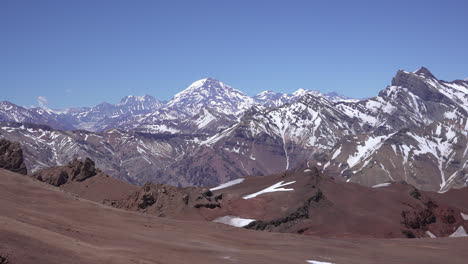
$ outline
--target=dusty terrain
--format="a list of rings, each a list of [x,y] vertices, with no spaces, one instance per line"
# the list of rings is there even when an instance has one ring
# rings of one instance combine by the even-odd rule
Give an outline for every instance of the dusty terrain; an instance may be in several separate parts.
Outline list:
[[[412,239],[371,239],[355,238],[331,239],[248,230],[215,223],[194,221],[188,222],[162,218],[116,209],[97,203],[85,200],[57,188],[5,170],[0,170],[0,255],[10,263],[306,263],[306,259],[336,263],[466,263],[468,238]]]

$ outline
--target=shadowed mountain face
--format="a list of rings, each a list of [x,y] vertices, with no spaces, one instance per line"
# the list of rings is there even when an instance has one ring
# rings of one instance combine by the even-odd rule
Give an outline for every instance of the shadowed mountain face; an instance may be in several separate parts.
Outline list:
[[[327,174],[334,175],[337,180],[349,181],[371,186],[388,181],[406,181],[424,190],[441,191],[466,186],[468,182],[467,164],[468,160],[467,141],[468,82],[459,80],[448,82],[436,79],[427,69],[422,68],[414,72],[398,71],[390,86],[380,92],[378,96],[363,100],[337,99],[333,96],[310,91],[300,90],[291,95],[264,92],[252,98],[233,88],[214,79],[201,79],[178,94],[167,104],[152,104],[142,112],[121,111],[125,113],[116,117],[101,115],[106,125],[99,128],[121,127],[100,132],[72,131],[64,132],[43,127],[24,124],[4,123],[0,128],[0,137],[21,142],[25,152],[25,164],[32,173],[48,166],[64,165],[74,157],[89,157],[96,161],[96,166],[111,176],[138,184],[144,184],[147,180],[178,186],[209,186],[249,175],[265,175],[293,169],[304,164],[314,165]],[[122,100],[120,107],[151,100],[145,97],[138,100]],[[96,107],[96,113],[101,113],[99,109],[108,107]]]

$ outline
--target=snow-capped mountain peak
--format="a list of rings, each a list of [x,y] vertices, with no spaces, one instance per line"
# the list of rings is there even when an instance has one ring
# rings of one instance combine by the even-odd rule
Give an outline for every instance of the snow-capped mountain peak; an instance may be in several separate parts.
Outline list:
[[[256,95],[254,98],[261,100],[264,100],[272,96],[274,96],[278,94],[280,94],[269,90],[266,91],[264,91]]]
[[[242,92],[213,78],[205,78],[197,81],[193,83],[186,89],[176,94],[173,98],[164,108],[164,110],[176,110],[181,111],[184,117],[192,116],[198,113],[205,106],[212,108],[221,113],[237,115],[243,112],[254,104],[254,100]]]
[[[140,96],[129,95],[121,99],[120,103],[117,105],[123,105],[134,102],[142,102],[149,101],[153,101],[156,99],[153,97],[148,95]]]
[[[428,78],[434,78],[435,80],[435,77],[428,69],[424,67],[420,67],[419,69],[413,72],[413,73],[421,76],[421,75]]]
[[[292,94],[295,96],[301,96],[306,95],[304,94],[311,92],[302,88],[300,88]]]
[[[205,96],[209,96],[210,92],[215,94],[219,93],[221,96],[225,90],[233,90],[236,92],[243,93],[213,78],[204,78],[194,82],[188,87],[184,90],[176,94],[173,98],[168,104],[168,106],[177,103],[177,100],[181,100],[187,97],[195,95]]]
[[[354,102],[359,101],[339,94],[335,92],[324,93],[317,91],[300,88],[292,94],[288,94],[270,91],[265,91],[253,97],[257,103],[269,107],[277,107],[281,106],[285,104],[291,104],[297,101],[304,96],[309,94],[317,97],[321,97],[326,99],[331,102],[337,102],[341,101]]]

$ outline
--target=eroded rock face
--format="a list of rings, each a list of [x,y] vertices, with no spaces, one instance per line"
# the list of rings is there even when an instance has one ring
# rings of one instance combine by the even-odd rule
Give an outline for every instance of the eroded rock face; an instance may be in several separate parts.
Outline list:
[[[430,232],[438,237],[445,237],[450,235],[458,226],[462,226],[464,221],[462,219],[458,210],[444,204],[439,204],[430,198],[425,194],[415,188],[410,192],[410,196],[416,200],[409,206],[410,210],[405,210],[401,212],[402,219],[401,223],[403,227],[402,232],[407,238],[424,237],[426,232]]]
[[[8,264],[9,263],[8,258],[7,256],[0,255],[0,264]]]
[[[23,158],[23,153],[20,144],[16,142],[12,142],[2,139],[0,142],[0,168],[6,169],[14,172],[26,175],[27,171]]]
[[[295,224],[292,222],[310,219],[311,216],[310,209],[312,207],[316,208],[321,207],[329,207],[331,203],[326,198],[320,190],[317,190],[313,196],[306,200],[303,205],[297,208],[297,210],[289,214],[284,217],[268,221],[254,221],[243,228],[249,229],[260,230],[267,230],[274,231],[278,229],[282,225]],[[304,230],[298,230],[298,233],[303,233]]]
[[[36,179],[50,184],[56,186],[60,186],[68,182],[75,181],[81,182],[89,178],[94,176],[101,171],[95,167],[95,162],[87,157],[83,162],[75,158],[74,160],[69,163],[65,166],[54,167],[41,170],[33,174],[32,177]]]
[[[222,199],[222,195],[215,196],[211,191],[205,188],[190,187],[182,188],[148,182],[137,191],[125,198],[119,201],[112,201],[110,204],[115,207],[130,210],[134,210],[157,215],[164,217],[177,217],[180,213],[185,214],[191,210],[195,210],[201,208],[207,208],[211,209],[220,207],[220,200]]]

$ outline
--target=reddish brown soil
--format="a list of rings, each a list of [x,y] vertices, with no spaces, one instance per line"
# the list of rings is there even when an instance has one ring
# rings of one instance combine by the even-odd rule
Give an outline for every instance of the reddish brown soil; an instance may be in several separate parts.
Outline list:
[[[329,261],[337,264],[396,263],[465,263],[468,256],[466,238],[417,239],[390,239],[354,238],[334,239],[247,230],[209,222],[188,222],[162,218],[111,208],[98,203],[84,200],[51,186],[5,170],[0,170],[0,256],[8,259],[9,263],[192,263],[306,263],[305,260]]]
[[[106,203],[113,200],[119,200],[130,195],[133,192],[139,189],[139,186],[132,185],[122,181],[118,180],[107,175],[103,173],[98,173],[98,174],[81,182],[72,181],[61,186],[62,189],[75,194],[81,197],[92,201]]]
[[[240,184],[211,193],[206,189],[193,187],[181,188],[159,184],[148,183],[140,188],[109,177],[93,167],[93,161],[88,161],[89,166],[76,160],[65,166],[46,169],[36,173],[34,177],[50,183],[64,182],[60,187],[83,198],[120,208],[173,219],[214,221],[217,217],[230,216],[259,220],[247,227],[251,229],[329,237],[376,237],[380,238],[427,237],[427,230],[438,237],[447,237],[462,225],[468,231],[468,222],[461,217],[460,212],[468,213],[468,192],[464,190],[454,190],[444,194],[418,191],[413,186],[403,183],[394,183],[387,187],[377,188],[370,188],[351,183],[345,183],[320,174],[314,169],[301,169],[297,171],[259,177],[248,177]],[[295,191],[266,193],[249,200],[242,199],[243,196],[257,192],[282,181],[294,183],[285,187]],[[75,180],[74,174],[96,175],[80,180]],[[66,180],[59,181],[65,172]]]
[[[264,221],[263,223],[251,227],[255,229],[306,234],[310,235],[332,237],[376,237],[389,238],[413,236],[418,237],[425,237],[428,230],[439,237],[451,235],[462,224],[467,231],[468,222],[463,220],[460,214],[468,205],[468,194],[467,190],[452,191],[447,194],[428,193],[416,190],[410,185],[403,183],[395,183],[388,187],[378,188],[370,188],[351,183],[337,182],[330,178],[319,174],[314,170],[305,172],[303,170],[298,172],[291,172],[262,177],[247,177],[245,181],[237,185],[214,192],[214,195],[224,194],[220,208],[210,209],[205,209],[201,212],[209,221],[221,216],[231,215]],[[257,192],[281,181],[288,182],[296,182],[283,188],[294,188],[295,191],[266,193],[244,201],[243,196]],[[306,202],[311,199],[315,201]]]

